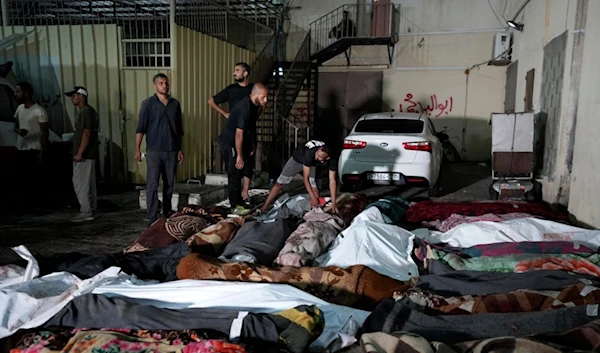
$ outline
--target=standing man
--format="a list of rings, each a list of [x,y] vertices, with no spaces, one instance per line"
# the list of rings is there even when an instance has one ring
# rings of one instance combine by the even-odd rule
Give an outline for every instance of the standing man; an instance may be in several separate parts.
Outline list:
[[[249,82],[250,67],[246,62],[241,62],[234,65],[233,77],[236,82],[228,86],[214,96],[208,99],[208,103],[214,110],[228,119],[231,111],[237,102],[250,95],[254,84]],[[254,117],[256,118],[245,131],[248,131],[245,140],[251,147],[243,150],[248,151],[248,155],[244,156],[245,161],[242,197],[247,205],[249,202],[249,194],[250,184],[253,174],[253,170],[254,162],[252,158],[256,149],[256,120],[261,113],[259,111]],[[229,113],[218,106],[223,102],[227,102]],[[254,109],[260,109],[258,106]]]
[[[142,102],[139,113],[139,118],[136,133],[136,148],[134,157],[139,163],[142,159],[140,149],[143,138],[146,134],[147,170],[147,180],[146,191],[147,213],[150,225],[158,219],[158,196],[157,192],[160,177],[162,174],[163,188],[163,216],[168,217],[173,212],[171,203],[174,187],[177,164],[183,163],[182,140],[183,133],[182,120],[182,115],[180,103],[169,95],[169,81],[165,74],[159,73],[153,77],[154,86],[156,93]]]
[[[244,175],[245,158],[250,154],[250,145],[245,141],[248,137],[247,130],[255,119],[258,113],[258,107],[266,106],[268,92],[267,88],[261,83],[257,83],[253,87],[250,95],[239,101],[233,108],[222,132],[220,136],[220,147],[225,160],[225,164],[228,176],[228,193],[231,208],[236,215],[244,215],[250,212],[243,204],[242,190],[242,179]]]
[[[49,132],[48,125],[48,117],[44,108],[33,101],[33,86],[27,82],[21,82],[16,85],[14,96],[20,104],[17,108],[14,116],[15,120],[14,131],[18,135],[16,144],[17,152],[17,174],[18,180],[21,184],[19,188],[23,196],[23,200],[28,200],[30,195],[37,191],[37,187],[39,183],[39,172],[38,168],[39,164],[44,158],[44,154],[46,150]]]
[[[337,212],[336,199],[336,193],[337,189],[336,176],[338,167],[336,159],[331,160],[330,149],[324,142],[316,140],[310,140],[305,144],[297,147],[292,156],[287,162],[276,182],[271,189],[266,201],[259,211],[266,213],[270,205],[278,195],[283,185],[289,184],[297,173],[302,173],[304,185],[310,197],[310,203],[312,208],[319,207],[319,191],[317,187],[315,178],[317,166],[328,166],[329,170],[329,185],[332,207],[332,212]]]
[[[75,192],[80,205],[80,213],[71,219],[72,222],[77,222],[90,221],[94,219],[96,214],[97,206],[96,174],[96,160],[99,156],[99,149],[98,130],[99,126],[97,112],[88,103],[88,91],[83,86],[76,86],[70,91],[65,93],[66,96],[70,97],[72,102],[78,109],[73,139],[73,175],[72,179]]]

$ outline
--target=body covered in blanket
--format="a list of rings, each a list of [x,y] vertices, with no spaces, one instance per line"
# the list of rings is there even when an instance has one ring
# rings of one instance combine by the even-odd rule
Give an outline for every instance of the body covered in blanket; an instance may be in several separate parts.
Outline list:
[[[305,222],[299,225],[297,229],[290,235],[274,263],[274,265],[283,266],[293,266],[300,267],[308,265],[329,246],[344,226],[344,222],[342,218],[336,215],[331,214],[324,212],[321,208],[316,208],[304,215]]]
[[[285,242],[295,229],[296,230],[300,222],[298,218],[292,216],[290,217],[276,216],[276,218],[268,221],[246,221],[238,231],[233,239],[226,246],[220,258],[254,263],[270,266],[273,262],[283,247]]]
[[[152,248],[162,247],[179,242],[186,241],[191,235],[200,231],[224,218],[225,213],[222,209],[215,207],[203,207],[191,205],[183,207],[182,211],[176,213],[167,219],[161,218],[154,222],[150,227],[140,234],[133,244],[125,249],[124,252],[146,251]]]
[[[294,286],[331,303],[342,305],[365,310],[371,310],[382,300],[390,296],[395,292],[403,292],[412,286],[412,282],[402,282],[380,274],[363,265],[352,266],[346,269],[335,267],[303,267],[299,268],[290,266],[273,269],[263,266],[239,262],[224,262],[198,254],[191,254],[181,259],[177,269],[177,277],[181,279],[216,280],[279,283],[285,283]]]

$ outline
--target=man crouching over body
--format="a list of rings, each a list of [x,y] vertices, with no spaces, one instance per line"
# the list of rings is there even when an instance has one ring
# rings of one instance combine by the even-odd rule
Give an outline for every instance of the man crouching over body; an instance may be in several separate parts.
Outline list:
[[[262,213],[267,212],[268,208],[278,195],[283,186],[290,183],[295,175],[302,172],[304,185],[310,197],[311,208],[315,208],[319,206],[319,191],[316,185],[315,179],[317,166],[328,166],[329,172],[329,186],[331,198],[332,212],[337,213],[336,196],[337,183],[336,182],[338,164],[336,159],[331,159],[330,153],[330,149],[324,142],[316,140],[311,140],[305,144],[297,147],[292,156],[288,160],[276,182],[271,189],[266,201],[259,211]]]

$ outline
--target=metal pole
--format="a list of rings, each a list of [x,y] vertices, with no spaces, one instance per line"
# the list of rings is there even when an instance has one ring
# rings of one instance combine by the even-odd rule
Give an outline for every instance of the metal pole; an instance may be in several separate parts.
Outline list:
[[[5,26],[9,26],[9,12],[8,1],[10,0],[1,0],[2,21],[2,25]]]
[[[298,141],[297,143],[298,137],[298,128],[296,127],[294,127],[294,147],[296,148],[298,145]]]
[[[170,44],[170,54],[171,58],[170,62],[171,72],[171,86],[176,93],[177,90],[177,84],[174,79],[176,77],[177,63],[177,36],[176,13],[176,0],[170,0],[169,32]]]

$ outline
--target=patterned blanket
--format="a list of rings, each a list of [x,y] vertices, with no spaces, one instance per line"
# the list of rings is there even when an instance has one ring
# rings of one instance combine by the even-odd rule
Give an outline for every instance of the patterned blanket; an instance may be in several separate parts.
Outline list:
[[[600,347],[600,319],[563,333],[553,334],[544,334],[526,337],[501,337],[450,344],[433,341],[430,342],[417,334],[396,332],[392,334],[380,332],[363,334],[360,339],[362,351],[368,353],[406,352],[433,353],[511,353],[524,352],[547,353],[569,353],[598,351]]]
[[[258,265],[239,262],[225,262],[197,254],[191,254],[181,259],[177,269],[177,276],[180,279],[219,280],[253,282],[286,283],[294,286],[331,303],[348,306],[364,310],[371,310],[382,300],[389,297],[395,292],[403,292],[415,284],[411,282],[402,282],[382,275],[363,265],[352,266],[346,269],[335,267],[299,267],[286,266],[274,269]]]
[[[522,290],[512,292],[505,294],[473,295],[454,297],[445,297],[429,292],[411,289],[403,293],[395,294],[394,298],[398,300],[405,297],[424,308],[431,309],[444,314],[455,314],[459,315],[470,314],[517,312],[525,312],[540,311],[592,304],[600,304],[600,290],[595,287],[580,283],[557,290],[548,290],[544,291]]]
[[[466,248],[453,247],[446,244],[435,244],[429,243],[421,239],[415,238],[415,254],[418,259],[422,261],[427,258],[427,254],[432,252],[433,249],[446,253],[452,253],[462,258],[483,257],[498,257],[507,255],[524,254],[594,254],[596,251],[582,245],[576,244],[570,241],[551,241],[529,242],[511,242],[484,244]]]
[[[162,247],[179,242],[186,241],[191,235],[200,231],[222,219],[224,213],[221,209],[213,207],[192,206],[184,206],[182,211],[177,213],[166,219],[160,218],[141,234],[132,244],[123,251],[124,253],[140,251],[146,251],[152,248]]]
[[[226,218],[219,221],[219,222],[201,230],[187,239],[187,243],[190,247],[192,252],[196,253],[200,253],[217,257],[221,254],[224,248],[233,238],[240,227],[244,222],[243,218],[236,217],[234,218]]]
[[[434,249],[428,257],[446,262],[452,268],[460,271],[464,270],[481,271],[506,272],[523,272],[541,269],[553,269],[564,270],[589,275],[600,276],[600,267],[596,264],[600,264],[600,254],[576,254],[519,254],[494,257],[488,257],[484,256],[480,257],[466,259],[462,258],[455,254],[442,252]]]
[[[550,220],[559,220],[568,221],[568,214],[555,212],[549,207],[545,205],[535,203],[517,202],[505,202],[501,201],[493,202],[460,202],[456,203],[446,202],[422,201],[411,206],[406,212],[406,220],[411,223],[419,223],[426,221],[444,220],[455,214],[466,216],[480,216],[491,213],[496,215],[514,213],[527,213],[536,216],[540,216]]]
[[[498,215],[489,213],[479,216],[466,216],[459,214],[453,214],[445,220],[438,220],[422,222],[422,226],[435,229],[442,232],[446,232],[461,224],[478,222],[482,221],[493,222],[500,222],[515,219],[532,217],[532,215],[527,213],[516,212],[514,213],[500,214]]]
[[[317,208],[304,215],[305,222],[299,225],[297,229],[289,236],[274,262],[275,266],[291,266],[300,267],[308,265],[329,246],[344,226],[344,221],[339,216],[327,213]]]

